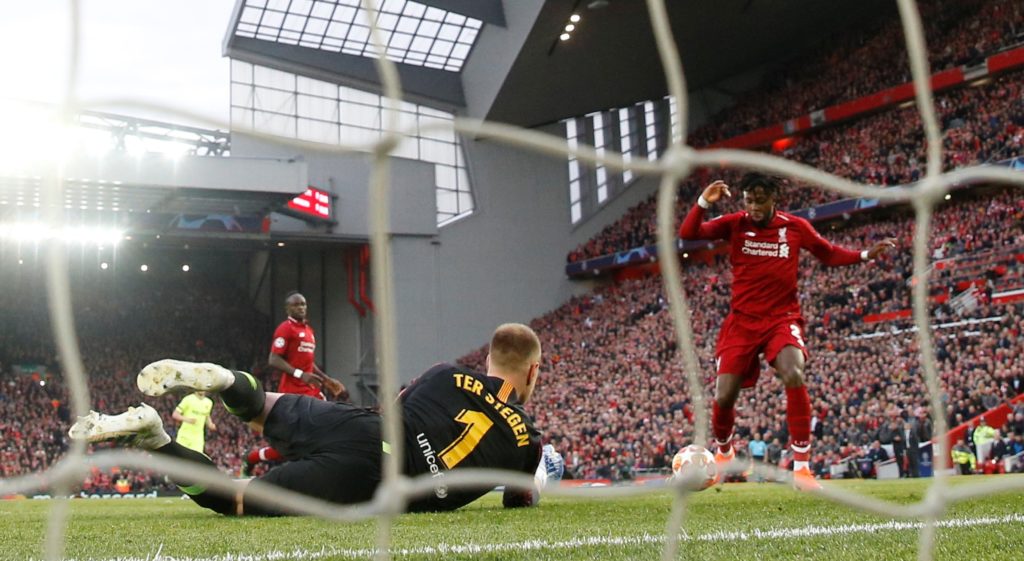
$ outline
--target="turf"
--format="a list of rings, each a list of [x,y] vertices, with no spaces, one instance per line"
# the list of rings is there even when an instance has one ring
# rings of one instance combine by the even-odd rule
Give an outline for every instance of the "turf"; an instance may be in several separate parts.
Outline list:
[[[668,494],[613,500],[545,499],[538,508],[508,511],[501,509],[499,495],[493,494],[456,513],[405,515],[398,520],[392,537],[397,559],[583,560],[658,559],[670,506]],[[73,500],[65,556],[77,560],[148,559],[202,559],[207,561],[369,558],[376,532],[375,523],[337,524],[310,518],[234,519],[212,514],[183,499],[158,498],[126,500]],[[866,526],[885,524],[889,519],[856,511],[814,497],[798,494],[782,484],[735,484],[697,494],[689,504],[680,558],[702,560],[791,559],[856,560],[916,560],[917,530]],[[972,520],[990,517],[989,524],[939,529],[935,559],[975,560],[1019,558],[1024,548],[1024,493],[1017,492],[986,497],[953,505],[946,518]],[[0,501],[0,560],[41,559],[49,501]],[[836,482],[847,488],[899,504],[920,501],[929,480]],[[770,531],[810,527],[824,528],[825,534],[797,537]]]

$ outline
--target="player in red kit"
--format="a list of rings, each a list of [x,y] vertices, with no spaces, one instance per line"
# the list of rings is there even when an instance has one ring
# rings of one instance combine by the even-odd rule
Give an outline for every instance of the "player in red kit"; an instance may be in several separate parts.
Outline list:
[[[324,390],[333,398],[347,399],[347,393],[342,383],[326,375],[315,363],[316,339],[312,328],[307,321],[307,302],[303,295],[297,292],[292,292],[285,297],[285,309],[288,317],[275,329],[268,359],[268,365],[282,372],[277,392],[312,396],[317,399],[325,400]],[[250,451],[243,462],[242,475],[248,476],[255,464],[261,461],[279,461],[283,457],[271,447],[262,447]]]
[[[288,317],[275,330],[268,360],[270,366],[281,371],[281,377],[277,392],[307,395],[320,399],[325,399],[324,388],[334,397],[345,389],[340,383],[327,376],[315,363],[316,340],[313,330],[306,320],[307,316],[307,301],[301,293],[293,292],[286,297],[285,304]]]
[[[773,367],[786,389],[786,416],[794,462],[794,484],[798,489],[811,490],[820,488],[809,468],[811,406],[803,375],[807,351],[803,336],[804,325],[797,294],[797,278],[800,249],[805,249],[827,266],[846,266],[873,260],[896,245],[893,239],[882,240],[865,251],[854,251],[833,245],[822,237],[805,219],[775,209],[780,187],[780,179],[753,172],[744,175],[740,182],[744,210],[704,222],[704,211],[723,197],[731,197],[730,189],[722,180],[709,184],[683,222],[678,235],[685,240],[725,240],[729,241],[733,278],[731,310],[721,328],[716,351],[717,382],[712,414],[713,432],[717,447],[716,460],[723,467],[735,457],[732,441],[735,417],[734,406],[741,389],[754,387],[760,374],[760,354]]]

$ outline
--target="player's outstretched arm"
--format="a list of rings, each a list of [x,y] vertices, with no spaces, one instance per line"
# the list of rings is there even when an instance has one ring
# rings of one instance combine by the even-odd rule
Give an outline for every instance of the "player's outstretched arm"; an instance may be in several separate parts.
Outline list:
[[[798,218],[797,223],[804,233],[801,245],[810,252],[825,265],[831,267],[851,265],[873,260],[895,246],[895,239],[890,238],[878,242],[869,249],[858,251],[835,245],[823,238],[808,221]]]
[[[679,237],[686,240],[697,240],[724,239],[728,237],[729,231],[729,222],[719,219],[706,223],[703,222],[704,210],[724,198],[732,197],[728,186],[724,181],[716,180],[706,187],[695,205],[689,211],[680,228]]]

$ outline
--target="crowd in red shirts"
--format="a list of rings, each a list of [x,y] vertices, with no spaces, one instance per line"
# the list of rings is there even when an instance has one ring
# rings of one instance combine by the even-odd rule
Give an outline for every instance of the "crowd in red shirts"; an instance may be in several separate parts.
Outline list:
[[[575,477],[629,478],[646,469],[664,468],[675,451],[692,440],[693,415],[659,276],[619,283],[576,298],[532,323],[545,343],[544,377],[529,408],[547,437],[565,456]],[[816,413],[815,467],[826,472],[830,465],[870,453],[872,441],[891,438],[893,424],[928,421],[914,414],[927,404],[913,337],[890,330],[910,326],[906,320],[869,325],[865,316],[910,308],[912,219],[904,212],[890,211],[884,216],[822,229],[828,239],[856,249],[884,237],[897,237],[901,247],[877,263],[827,269],[808,257],[799,283],[811,354],[807,377]],[[1022,391],[1024,380],[1024,311],[1021,304],[992,304],[992,296],[1023,286],[1024,208],[1012,189],[961,192],[936,212],[928,253],[933,264],[931,292],[937,297],[969,280],[982,280],[972,309],[955,311],[949,302],[931,306],[936,324],[971,318],[998,318],[978,325],[936,330],[935,347],[944,386],[949,424],[958,424]],[[263,357],[270,324],[230,290],[213,283],[184,285],[147,279],[147,285],[118,285],[115,299],[103,283],[76,281],[75,302],[89,302],[76,315],[94,409],[115,412],[145,399],[135,389],[134,374],[144,363],[166,355],[250,368]],[[32,309],[32,314],[4,314],[0,323],[0,471],[4,478],[44,470],[67,449],[66,431],[70,421],[68,395],[52,345],[38,279],[10,284],[2,296],[4,309]],[[691,263],[684,270],[705,393],[710,398],[716,333],[728,309],[730,272],[721,255],[707,264]],[[742,398],[737,429],[741,446],[758,435],[768,444],[768,458],[783,462],[787,436],[779,385],[766,371],[765,380]],[[213,417],[219,429],[207,437],[207,452],[224,469],[236,471],[254,437],[244,425],[217,407]],[[90,492],[137,491],[167,484],[147,472],[111,470],[93,472],[82,488]],[[172,398],[151,399],[171,428]],[[1011,421],[1002,436],[1012,443],[1024,435]],[[467,366],[482,368],[483,350],[462,359]],[[877,332],[882,336],[856,339],[852,337]]]
[[[76,272],[72,293],[79,344],[88,379],[92,409],[114,413],[145,400],[159,410],[171,435],[176,427],[170,413],[177,404],[174,398],[146,398],[135,388],[135,373],[148,362],[167,357],[220,363],[233,368],[252,369],[257,358],[263,358],[270,331],[269,319],[254,311],[242,293],[220,281],[193,274],[187,281],[150,276],[124,277]],[[9,269],[2,273],[5,290],[0,292],[0,308],[11,312],[0,315],[0,478],[41,471],[57,461],[68,446],[66,432],[72,421],[68,391],[50,330],[42,272],[24,267]],[[213,416],[218,429],[207,436],[206,450],[223,468],[238,470],[243,452],[254,440],[249,428],[217,407]],[[81,490],[106,494],[127,483],[132,492],[163,482],[142,471],[116,470],[93,471]]]
[[[836,37],[831,35],[820,48],[812,49],[811,54],[786,62],[783,67],[768,72],[763,82],[749,92],[741,95],[737,102],[693,133],[690,143],[703,146],[793,118],[911,81],[911,77],[903,28],[894,4],[889,13],[882,14],[872,23]],[[933,73],[958,66],[978,64],[986,56],[1024,41],[1024,7],[1014,0],[926,0],[917,2],[928,46],[930,67]]]
[[[924,174],[925,158],[921,120],[915,107],[899,108],[793,138],[793,142],[776,154],[852,180],[881,185],[912,183]],[[965,87],[936,95],[938,116],[944,133],[944,170],[1020,156],[1024,147],[1024,91],[1021,72],[1012,72],[978,87]],[[847,64],[863,65],[862,57],[851,55],[848,48],[819,62],[798,61],[792,65],[797,74],[787,82],[794,85],[772,95],[774,88],[760,89],[755,97],[723,112],[722,121],[702,128],[689,139],[692,146],[705,146],[716,139],[727,138],[756,127],[749,126],[750,119],[766,119],[757,126],[779,122],[802,114],[794,108],[784,112],[778,105],[781,98],[793,104],[793,93],[802,92],[795,99],[828,100],[833,94],[832,89],[847,87],[851,76],[861,76],[862,70],[832,73],[818,68],[842,68]],[[963,20],[952,26],[959,39],[943,45],[937,63],[957,63],[975,51],[990,53],[1005,41],[993,41],[991,27],[999,27],[999,38],[1016,38],[1024,27],[1019,3],[1000,1],[963,3],[981,6],[981,18]],[[568,254],[567,261],[574,262],[656,243],[655,200],[653,195]],[[784,206],[788,209],[800,209],[836,200],[841,196],[816,186],[793,184],[787,191]],[[713,175],[727,181],[737,178],[740,172],[699,170],[680,185],[677,216],[682,217],[687,207]],[[871,93],[891,84],[885,81],[864,86],[856,95]],[[905,73],[904,66],[890,64],[895,56],[890,53],[879,59]],[[941,12],[934,2],[928,9]],[[979,37],[975,42],[964,38]]]
[[[692,413],[659,277],[613,285],[575,299],[532,323],[545,342],[547,374],[531,408],[545,434],[564,454],[575,477],[627,478],[646,468],[664,468],[674,451],[692,439]],[[906,251],[877,264],[839,269],[804,268],[801,290],[812,356],[807,375],[816,411],[816,469],[870,453],[871,442],[891,437],[890,425],[920,420],[926,400],[913,338],[904,333],[852,340],[853,335],[908,326],[905,320],[873,326],[864,322],[865,315],[909,309],[910,261]],[[75,283],[76,320],[94,408],[115,411],[143,400],[134,387],[134,373],[146,362],[168,356],[258,370],[270,325],[232,290],[196,279],[188,287],[154,278],[114,287],[87,276]],[[948,304],[933,306],[934,319],[999,318],[967,329],[952,328],[936,331],[936,350],[946,395],[948,422],[955,424],[1024,390],[1024,315],[1021,304],[995,305],[989,300],[998,290],[1021,286],[1022,210],[1019,198],[1007,191],[968,202],[955,201],[938,214],[930,249],[933,260],[949,259],[933,281],[935,295],[956,288],[959,280],[978,272],[984,281],[975,309],[957,312]],[[1,296],[0,335],[0,476],[9,477],[46,469],[66,450],[69,403],[49,329],[40,275],[7,271]],[[839,39],[809,58],[794,61],[691,136],[691,144],[701,146],[910,80],[900,25],[892,18]],[[857,181],[891,185],[917,180],[924,166],[921,125],[915,108],[898,109],[798,138],[781,155]],[[1024,93],[1019,72],[1005,75],[981,87],[963,88],[935,96],[945,136],[945,169],[1020,156],[1024,129]],[[1024,8],[1014,0],[920,0],[932,71],[974,62],[1022,39]],[[711,386],[715,336],[728,308],[729,267],[720,261],[685,269],[705,390]],[[769,460],[784,461],[785,427],[779,383],[768,378],[743,398],[737,428],[741,444],[756,435],[768,443]],[[568,256],[575,261],[655,243],[653,199],[648,199]],[[222,468],[236,470],[253,437],[245,426],[217,407],[213,417],[219,429],[207,437],[207,451]],[[910,240],[911,221],[898,217],[827,233],[836,242],[859,248],[882,236]],[[82,489],[92,492],[135,491],[166,483],[144,471],[93,471]],[[837,199],[837,194],[795,184],[786,190],[785,206],[793,210]],[[705,170],[681,185],[677,214],[681,217],[710,176]],[[1011,446],[1024,436],[1021,413],[1002,429]],[[172,398],[153,401],[171,428]],[[483,350],[463,358],[467,365],[482,367]],[[720,175],[729,181],[738,174],[728,170]]]
[[[647,469],[665,468],[675,451],[692,440],[692,410],[659,276],[614,284],[577,298],[531,323],[545,344],[544,375],[529,409],[547,438],[566,455],[567,465],[577,477],[629,478]],[[863,318],[873,313],[910,308],[912,219],[899,214],[823,234],[846,247],[863,248],[880,238],[897,237],[899,249],[877,263],[827,269],[808,256],[801,273],[800,288],[811,356],[806,375],[816,414],[815,468],[826,473],[829,465],[867,453],[873,440],[891,438],[890,424],[929,421],[914,414],[927,408],[927,396],[912,334],[890,331],[911,326],[907,320],[869,325]],[[936,351],[952,424],[974,415],[994,400],[1000,403],[1024,390],[1024,305],[992,305],[991,294],[1023,286],[1024,209],[1013,191],[961,194],[937,212],[929,248],[932,260],[945,259],[929,284],[937,296],[964,279],[987,279],[988,291],[979,290],[973,310],[954,311],[948,303],[932,305],[933,320],[938,323],[973,318],[1000,318],[975,326],[936,330]],[[722,255],[710,263],[685,266],[683,276],[691,308],[694,333],[706,398],[712,397],[714,343],[729,306],[730,268]],[[787,439],[782,387],[766,370],[757,389],[740,397],[737,432],[741,449],[756,434],[769,444],[769,455],[782,462]],[[485,348],[462,358],[467,366],[480,368]],[[852,337],[877,332],[881,336],[858,339]],[[1006,436],[1019,439],[1021,432]]]

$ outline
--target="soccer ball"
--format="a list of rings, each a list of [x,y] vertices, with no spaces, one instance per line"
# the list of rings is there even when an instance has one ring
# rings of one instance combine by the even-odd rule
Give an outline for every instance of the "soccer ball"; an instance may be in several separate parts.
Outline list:
[[[717,474],[717,468],[713,454],[703,447],[696,445],[690,445],[677,452],[672,461],[672,481],[681,480],[685,481],[684,486],[693,491],[698,491],[706,489],[715,483]]]

